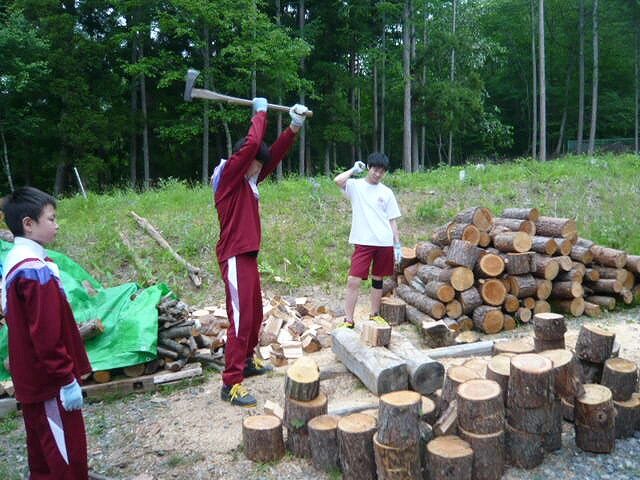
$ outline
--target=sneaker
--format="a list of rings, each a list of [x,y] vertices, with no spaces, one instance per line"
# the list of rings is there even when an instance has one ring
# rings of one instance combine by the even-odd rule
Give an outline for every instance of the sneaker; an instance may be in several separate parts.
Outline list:
[[[344,321],[335,328],[343,328],[354,329],[355,325],[355,323],[354,322]]]
[[[253,357],[249,359],[248,358],[246,366],[243,373],[244,377],[248,377],[265,374],[273,370],[272,366],[264,364],[262,360],[256,357]]]
[[[232,386],[223,385],[221,389],[221,399],[231,403],[231,405],[239,406],[249,408],[257,406],[257,402],[254,396],[252,396],[242,384],[239,383]]]
[[[384,326],[388,325],[388,323],[383,317],[378,314],[372,314],[371,316],[370,314],[369,320],[374,321],[379,324]]]

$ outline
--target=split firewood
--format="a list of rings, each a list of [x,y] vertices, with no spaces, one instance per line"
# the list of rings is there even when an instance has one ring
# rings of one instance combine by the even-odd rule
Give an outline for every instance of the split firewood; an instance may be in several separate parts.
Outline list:
[[[85,342],[100,335],[104,332],[105,328],[103,324],[100,319],[93,319],[78,325],[81,337]]]

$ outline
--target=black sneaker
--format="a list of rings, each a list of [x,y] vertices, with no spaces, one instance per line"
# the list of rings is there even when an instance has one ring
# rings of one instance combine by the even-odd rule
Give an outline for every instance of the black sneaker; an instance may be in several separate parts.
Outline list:
[[[257,401],[246,389],[240,382],[231,386],[223,385],[221,389],[221,399],[231,403],[231,405],[239,406],[249,408],[257,406]]]
[[[265,374],[273,370],[272,366],[264,364],[262,360],[258,358],[253,357],[248,359],[243,374],[245,378],[248,377]]]

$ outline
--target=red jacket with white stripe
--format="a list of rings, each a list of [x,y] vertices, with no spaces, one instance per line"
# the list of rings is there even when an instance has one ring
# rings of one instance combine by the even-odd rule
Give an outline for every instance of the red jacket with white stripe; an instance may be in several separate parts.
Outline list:
[[[57,266],[51,259],[45,256],[43,248],[35,242],[16,236],[14,248],[8,253],[3,270],[3,305],[8,328],[9,361],[17,400],[23,403],[35,403],[58,397],[60,387],[70,383],[76,378],[79,382],[83,375],[91,372],[91,367],[70,306],[62,287]]]
[[[262,168],[256,182],[252,186],[252,182],[244,176],[257,154],[267,129],[267,112],[258,112],[254,116],[244,145],[227,160],[223,160],[215,169],[212,177],[215,205],[217,210],[220,227],[220,236],[216,248],[216,253],[219,263],[237,255],[260,251],[261,229],[259,209],[259,197],[256,184],[268,177],[282,160],[295,140],[295,134],[290,128],[286,128],[270,148],[271,161]]]

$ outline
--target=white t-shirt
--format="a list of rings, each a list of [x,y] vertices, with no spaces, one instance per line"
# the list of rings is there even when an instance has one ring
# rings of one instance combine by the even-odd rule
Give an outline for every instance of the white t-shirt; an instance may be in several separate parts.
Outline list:
[[[352,207],[352,225],[348,243],[371,246],[394,246],[393,233],[389,221],[401,216],[395,197],[391,189],[380,183],[374,185],[362,179],[348,179],[344,189],[345,195],[350,199]]]

